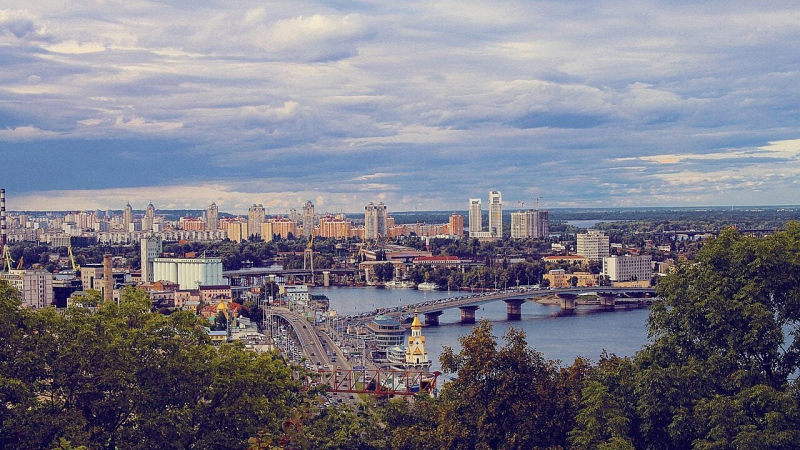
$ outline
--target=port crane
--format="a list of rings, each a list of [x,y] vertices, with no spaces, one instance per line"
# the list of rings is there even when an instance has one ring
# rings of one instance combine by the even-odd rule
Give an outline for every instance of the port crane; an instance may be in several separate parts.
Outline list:
[[[76,263],[74,255],[72,250],[71,243],[68,247],[68,254],[70,259],[73,272],[77,275],[77,274],[80,270],[80,266]]]
[[[11,257],[9,248],[10,247],[6,246],[3,249],[3,268],[5,272],[10,272],[10,271],[13,267],[13,262],[14,262]]]

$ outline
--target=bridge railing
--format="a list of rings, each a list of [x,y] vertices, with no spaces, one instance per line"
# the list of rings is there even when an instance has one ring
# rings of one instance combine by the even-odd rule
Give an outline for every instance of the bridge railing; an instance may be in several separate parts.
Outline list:
[[[392,370],[358,368],[350,370],[337,369],[335,370],[321,370],[314,372],[306,380],[307,387],[323,385],[329,392],[366,394],[377,395],[416,395],[421,392],[431,393],[435,388],[440,372]]]

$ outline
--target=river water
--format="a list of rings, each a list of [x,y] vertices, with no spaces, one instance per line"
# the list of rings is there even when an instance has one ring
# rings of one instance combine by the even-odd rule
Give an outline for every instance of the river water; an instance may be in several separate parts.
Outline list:
[[[612,311],[606,311],[597,306],[578,305],[574,314],[562,314],[559,307],[530,302],[522,305],[522,316],[520,321],[506,321],[506,303],[499,301],[483,305],[476,313],[476,320],[489,319],[494,327],[493,334],[499,338],[512,326],[521,329],[526,333],[529,346],[542,353],[546,358],[560,361],[565,365],[571,364],[577,356],[583,356],[596,362],[603,351],[621,356],[633,356],[647,341],[646,320],[649,312],[646,308],[618,307]],[[384,289],[372,287],[316,287],[311,289],[311,294],[325,294],[330,300],[330,308],[343,315],[372,310],[376,308],[394,306],[464,294],[464,292],[424,291],[405,289]],[[473,325],[461,325],[460,320],[460,310],[456,308],[444,311],[438,327],[423,327],[428,352],[433,363],[432,370],[440,370],[439,359],[444,346],[450,346],[456,351],[461,350],[458,338],[470,333]]]

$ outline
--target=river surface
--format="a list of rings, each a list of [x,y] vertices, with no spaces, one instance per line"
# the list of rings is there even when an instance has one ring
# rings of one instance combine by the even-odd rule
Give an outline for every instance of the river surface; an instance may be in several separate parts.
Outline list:
[[[546,358],[560,361],[565,365],[571,364],[577,356],[583,356],[596,362],[603,351],[621,356],[633,356],[647,341],[646,320],[649,312],[646,308],[618,307],[612,311],[604,311],[599,306],[578,305],[574,314],[562,314],[559,307],[530,302],[523,304],[521,321],[506,321],[506,303],[498,301],[483,305],[476,313],[476,320],[489,319],[494,327],[493,334],[499,338],[512,326],[521,329],[526,333],[529,346],[542,353]],[[386,289],[371,287],[316,287],[311,289],[311,294],[325,294],[330,300],[330,308],[343,315],[372,310],[376,308],[394,306],[459,295],[466,295],[466,292],[424,291],[405,289]],[[445,345],[451,347],[456,351],[460,350],[459,338],[470,333],[473,325],[461,325],[460,320],[460,309],[454,308],[444,312],[440,319],[440,325],[423,328],[428,352],[433,363],[432,370],[440,370],[439,358]]]

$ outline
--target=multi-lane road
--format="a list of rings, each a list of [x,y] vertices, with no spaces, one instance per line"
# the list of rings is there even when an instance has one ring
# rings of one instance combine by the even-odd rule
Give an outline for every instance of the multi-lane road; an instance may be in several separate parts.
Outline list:
[[[292,326],[299,341],[302,349],[306,357],[315,368],[322,368],[327,365],[329,369],[333,369],[337,366],[348,371],[351,367],[341,351],[329,337],[312,324],[307,321],[303,315],[280,307],[272,307],[271,314],[281,317]]]

